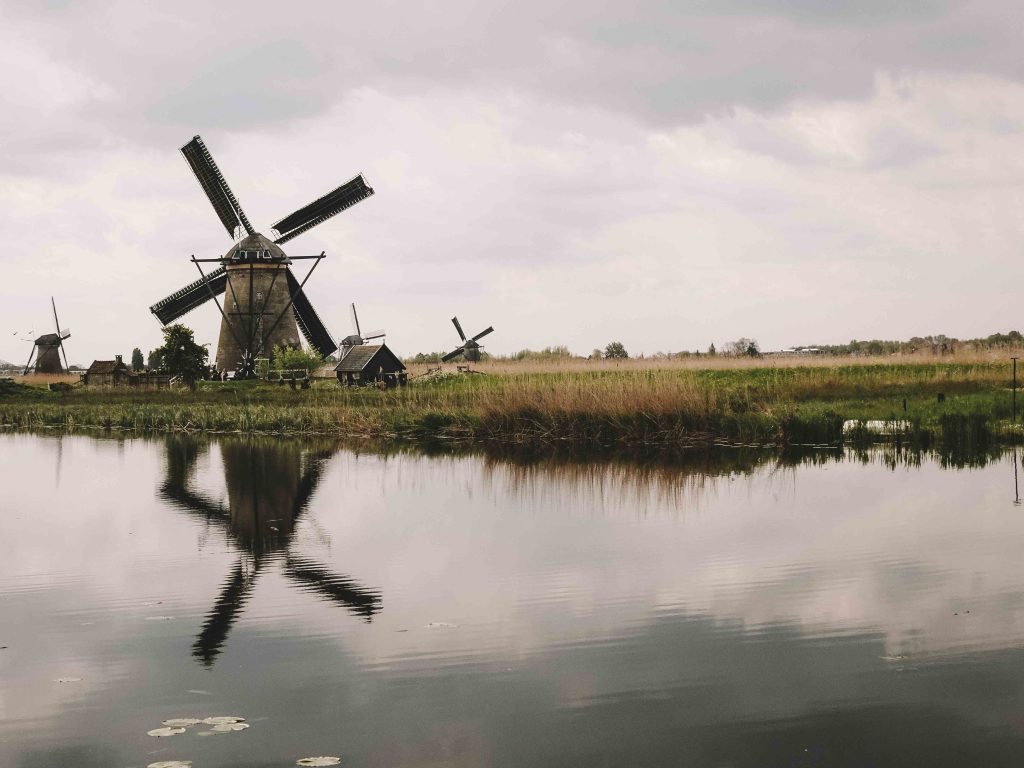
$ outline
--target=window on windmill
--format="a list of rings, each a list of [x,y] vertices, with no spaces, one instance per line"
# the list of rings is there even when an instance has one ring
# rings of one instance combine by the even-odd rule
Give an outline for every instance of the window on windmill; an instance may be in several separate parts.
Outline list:
[[[256,295],[256,299],[258,300],[262,300],[263,298],[263,293],[261,292],[257,292]]]

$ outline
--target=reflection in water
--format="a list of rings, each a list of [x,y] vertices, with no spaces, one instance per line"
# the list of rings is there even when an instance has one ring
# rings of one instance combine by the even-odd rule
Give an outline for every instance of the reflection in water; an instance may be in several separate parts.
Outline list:
[[[1019,506],[1021,502],[1019,494],[1018,473],[1018,450],[1016,446],[1014,446],[1012,459],[1014,478],[1014,504]]]
[[[1024,545],[1024,518],[1015,506],[1017,457],[967,453],[929,454],[894,446],[871,450],[778,454],[729,449],[676,455],[539,453],[431,454],[279,441],[55,437],[0,435],[0,481],[6,508],[0,519],[0,736],[0,766],[106,768],[179,758],[221,768],[291,765],[303,754],[341,754],[350,765],[408,766],[685,765],[695,768],[786,766],[1018,766],[1024,743],[1024,595],[1019,554]],[[154,739],[145,733],[168,717],[227,714],[251,717],[244,737]],[[62,461],[60,486],[52,485],[56,461]]]
[[[160,495],[191,515],[222,524],[239,547],[240,556],[221,590],[193,647],[193,655],[206,666],[212,665],[223,648],[232,625],[244,607],[261,570],[271,564],[296,585],[338,604],[370,621],[382,606],[380,593],[358,585],[350,578],[333,574],[326,568],[306,558],[291,554],[290,546],[297,523],[316,489],[332,451],[324,449],[301,452],[293,446],[250,440],[230,440],[220,443],[228,500],[227,507],[190,487],[197,460],[209,445],[187,437],[171,437],[166,440],[166,480],[160,489]]]

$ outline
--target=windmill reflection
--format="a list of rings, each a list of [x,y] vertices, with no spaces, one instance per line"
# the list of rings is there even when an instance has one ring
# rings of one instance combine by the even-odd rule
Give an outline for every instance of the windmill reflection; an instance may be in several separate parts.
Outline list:
[[[208,446],[189,438],[169,438],[167,442],[167,476],[159,495],[193,517],[221,524],[240,549],[240,557],[224,584],[193,646],[193,656],[206,666],[212,666],[223,647],[235,619],[243,609],[261,570],[273,566],[297,587],[331,601],[369,621],[383,606],[379,592],[361,586],[348,577],[336,575],[320,564],[292,552],[292,537],[303,512],[314,494],[331,452],[324,450],[303,453],[293,447],[252,441],[227,441],[220,443],[228,498],[227,505],[191,488],[197,459]]]

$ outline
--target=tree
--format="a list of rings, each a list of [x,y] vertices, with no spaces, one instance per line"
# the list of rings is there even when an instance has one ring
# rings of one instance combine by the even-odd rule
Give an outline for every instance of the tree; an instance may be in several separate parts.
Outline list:
[[[195,343],[192,329],[180,324],[176,324],[163,329],[165,344],[150,353],[151,359],[155,359],[158,368],[165,370],[173,376],[180,376],[191,388],[205,373],[209,353],[206,347]]]
[[[140,348],[136,348],[132,350],[131,364],[132,370],[137,372],[143,370],[145,363],[142,352]]]
[[[707,353],[709,356],[715,356],[717,353],[716,347],[715,347],[714,343],[711,343],[708,348]]]
[[[629,357],[628,353],[621,342],[613,341],[607,345],[604,351],[604,357],[608,359],[625,359]]]
[[[274,366],[277,371],[292,371],[303,370],[308,374],[318,369],[323,363],[322,358],[316,352],[304,350],[301,346],[289,347],[283,347],[279,346],[274,348],[273,353]]]
[[[755,339],[744,337],[741,338],[726,345],[726,353],[734,355],[748,355],[754,357],[760,356],[760,352],[758,343]]]

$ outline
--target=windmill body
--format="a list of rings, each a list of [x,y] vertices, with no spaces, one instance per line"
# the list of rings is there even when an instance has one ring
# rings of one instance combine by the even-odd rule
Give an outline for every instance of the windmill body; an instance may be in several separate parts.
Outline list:
[[[64,372],[60,357],[61,339],[56,333],[41,335],[34,341],[35,349],[35,362],[33,367],[34,373],[57,374]]]
[[[224,310],[217,350],[217,367],[222,370],[236,369],[235,363],[246,357],[245,341],[251,339],[249,349],[253,357],[269,356],[275,347],[294,347],[300,345],[298,325],[290,303],[288,269],[291,262],[280,247],[258,232],[245,238],[231,248],[224,256],[226,275]],[[279,316],[280,320],[275,325],[273,320]]]
[[[149,307],[164,326],[212,299],[221,311],[222,317],[216,360],[218,369],[251,375],[255,367],[255,357],[272,356],[276,346],[299,346],[299,332],[323,358],[331,354],[339,347],[303,292],[304,279],[301,283],[291,269],[292,261],[281,248],[282,244],[375,193],[360,175],[275,223],[270,237],[255,231],[200,137],[196,135],[181,151],[211,203],[233,244],[221,259],[193,259],[201,274],[201,278]],[[206,274],[199,265],[200,260],[219,262],[217,268]],[[307,279],[324,254],[314,257],[292,257],[317,259],[307,275]],[[218,297],[224,295],[223,308]]]

